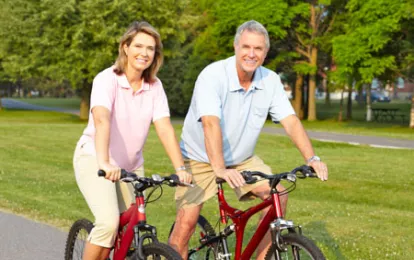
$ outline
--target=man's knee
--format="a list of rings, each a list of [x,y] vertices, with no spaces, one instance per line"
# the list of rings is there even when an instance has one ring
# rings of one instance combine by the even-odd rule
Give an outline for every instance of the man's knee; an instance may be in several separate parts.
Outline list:
[[[198,217],[201,209],[201,205],[198,206],[193,208],[182,208],[178,211],[175,224],[175,228],[174,228],[178,233],[183,234],[191,234],[194,230],[197,224]]]

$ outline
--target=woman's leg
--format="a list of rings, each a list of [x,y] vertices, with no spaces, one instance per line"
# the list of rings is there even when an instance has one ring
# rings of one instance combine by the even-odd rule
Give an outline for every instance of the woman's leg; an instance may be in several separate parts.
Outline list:
[[[84,253],[84,260],[94,259],[106,259],[115,240],[119,223],[119,213],[116,188],[115,184],[97,175],[98,167],[95,156],[91,155],[88,145],[94,145],[91,143],[87,143],[78,147],[75,153],[74,166],[77,183],[87,203],[95,218],[94,226],[88,238]]]

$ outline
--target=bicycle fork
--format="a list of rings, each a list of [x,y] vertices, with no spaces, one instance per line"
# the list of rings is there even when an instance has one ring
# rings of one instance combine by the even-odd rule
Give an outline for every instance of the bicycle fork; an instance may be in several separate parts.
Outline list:
[[[301,226],[295,226],[293,222],[294,221],[287,220],[281,219],[283,218],[278,218],[270,224],[271,235],[272,239],[272,244],[275,246],[276,250],[274,251],[274,255],[276,260],[281,260],[279,251],[280,252],[286,252],[289,250],[288,249],[285,245],[282,236],[282,231],[287,230],[290,232],[296,233],[296,229],[297,229],[299,234],[302,234],[302,230]]]

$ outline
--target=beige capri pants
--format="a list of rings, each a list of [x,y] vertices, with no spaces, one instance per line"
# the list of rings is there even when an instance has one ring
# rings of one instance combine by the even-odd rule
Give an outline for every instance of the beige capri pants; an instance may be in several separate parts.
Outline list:
[[[177,209],[194,207],[203,203],[217,194],[217,190],[216,177],[210,164],[189,159],[185,159],[185,165],[193,176],[193,183],[196,186],[192,188],[180,186],[177,186],[175,196]],[[272,174],[271,168],[267,165],[257,156],[254,155],[238,165],[227,167],[229,169],[235,169],[238,171],[259,171],[268,174]],[[248,200],[253,199],[256,197],[250,192],[255,188],[262,185],[268,185],[268,183],[264,181],[259,181],[253,184],[248,184],[234,190],[239,200]]]
[[[87,240],[92,244],[108,248],[113,246],[118,230],[120,213],[124,212],[135,200],[134,190],[131,184],[120,182],[112,182],[102,177],[98,177],[97,172],[99,170],[95,153],[94,143],[90,141],[88,142],[78,142],[74,154],[73,163],[75,175],[78,186],[95,218],[94,226]],[[144,177],[144,169],[143,166],[134,171],[138,176]]]

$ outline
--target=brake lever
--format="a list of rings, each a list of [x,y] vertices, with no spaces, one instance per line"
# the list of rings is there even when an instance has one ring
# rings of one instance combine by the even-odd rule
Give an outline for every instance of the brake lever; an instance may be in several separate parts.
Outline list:
[[[317,177],[315,170],[310,166],[305,165],[303,166],[302,166],[300,170],[299,170],[301,174],[301,176],[298,176],[298,177],[303,179],[309,177]]]
[[[241,174],[245,180],[246,184],[252,184],[256,183],[258,179],[255,177],[253,177],[251,172],[249,171],[245,171],[241,172]]]
[[[120,179],[120,181],[129,183],[134,181],[135,179],[135,178],[128,176],[125,177]]]

